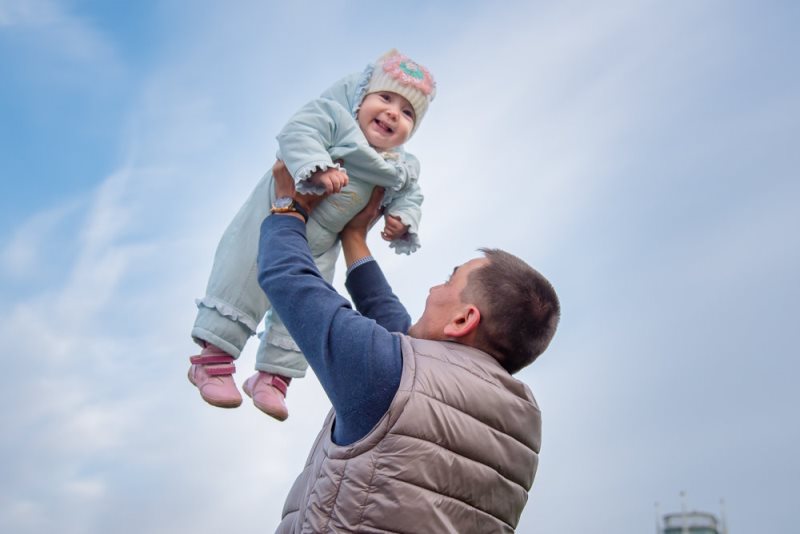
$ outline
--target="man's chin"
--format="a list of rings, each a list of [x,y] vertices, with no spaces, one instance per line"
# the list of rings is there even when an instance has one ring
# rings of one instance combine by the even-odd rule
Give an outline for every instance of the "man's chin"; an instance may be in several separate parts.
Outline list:
[[[409,337],[420,338],[417,334],[418,330],[418,324],[416,323],[409,328],[408,333]]]

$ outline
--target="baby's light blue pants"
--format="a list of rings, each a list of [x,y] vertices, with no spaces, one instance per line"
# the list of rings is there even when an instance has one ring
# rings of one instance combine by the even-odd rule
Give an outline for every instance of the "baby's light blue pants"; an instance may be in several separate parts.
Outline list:
[[[271,310],[271,305],[258,283],[257,259],[261,224],[270,211],[274,196],[273,175],[269,171],[261,179],[225,231],[217,247],[205,297],[197,300],[198,312],[191,334],[195,340],[202,340],[215,345],[237,359],[249,337],[256,333],[258,323],[265,317],[265,327],[256,356],[256,369],[288,377],[304,377],[308,364],[278,315]],[[307,234],[313,257],[324,279],[331,284],[340,248],[337,235],[326,230],[312,219],[307,224]]]

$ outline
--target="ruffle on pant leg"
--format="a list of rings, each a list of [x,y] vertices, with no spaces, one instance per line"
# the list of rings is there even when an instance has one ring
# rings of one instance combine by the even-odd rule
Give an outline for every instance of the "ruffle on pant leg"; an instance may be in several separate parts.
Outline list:
[[[256,331],[259,320],[255,319],[249,315],[225,302],[210,296],[206,296],[201,299],[196,299],[196,304],[198,308],[203,307],[216,310],[221,315],[227,318],[240,323],[247,327],[253,335]]]
[[[289,350],[297,352],[300,352],[300,349],[291,336],[287,333],[283,333],[274,328],[270,328],[258,335],[268,344],[276,346],[285,350]]]
[[[261,340],[256,356],[256,366],[257,370],[292,378],[303,378],[306,374],[308,364],[291,337],[274,332],[270,335],[268,331],[257,334]]]

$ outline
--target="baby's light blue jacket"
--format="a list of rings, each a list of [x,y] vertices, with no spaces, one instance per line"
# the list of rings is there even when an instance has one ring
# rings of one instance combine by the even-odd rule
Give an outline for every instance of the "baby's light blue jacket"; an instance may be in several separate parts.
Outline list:
[[[389,244],[398,253],[410,254],[420,247],[419,230],[423,197],[419,184],[419,163],[416,157],[399,147],[391,151],[379,152],[370,147],[355,118],[356,113],[364,96],[371,72],[369,67],[364,73],[350,75],[337,82],[319,97],[302,107],[288,122],[277,137],[279,145],[278,158],[283,160],[296,182],[298,191],[320,193],[325,190],[312,185],[308,180],[315,171],[340,166],[334,162],[341,159],[349,178],[349,183],[340,193],[330,196],[316,207],[311,217],[323,228],[327,236],[315,236],[315,226],[309,226],[309,239],[314,255],[333,245],[344,225],[366,205],[374,186],[385,187],[384,205],[387,213],[398,217],[409,228],[408,235]]]

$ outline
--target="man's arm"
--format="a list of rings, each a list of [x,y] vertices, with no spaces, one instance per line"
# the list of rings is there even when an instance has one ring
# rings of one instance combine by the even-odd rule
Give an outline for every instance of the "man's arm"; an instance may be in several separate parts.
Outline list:
[[[402,363],[399,338],[372,320],[353,310],[348,302],[323,280],[313,262],[305,235],[303,220],[297,213],[269,215],[262,224],[258,262],[260,284],[319,379],[335,410],[337,419],[333,440],[342,445],[353,443],[367,434],[387,410],[399,385]],[[277,196],[291,196],[294,190],[291,178],[286,171],[290,185],[283,184],[285,169],[274,169]],[[302,202],[307,199],[295,198]]]
[[[411,325],[410,317],[405,308],[393,292],[377,262],[371,259],[369,261],[352,270],[346,278],[345,285],[357,310],[366,317],[373,319],[381,326],[392,332],[407,333]]]
[[[379,324],[391,332],[407,333],[411,323],[410,317],[405,308],[393,292],[377,262],[373,260],[365,238],[370,228],[380,216],[380,208],[383,192],[380,188],[374,188],[369,204],[345,226],[340,235],[343,250],[348,270],[345,285],[352,298],[357,310],[365,316],[375,320]]]

